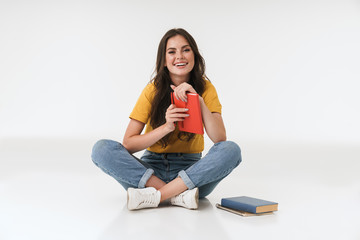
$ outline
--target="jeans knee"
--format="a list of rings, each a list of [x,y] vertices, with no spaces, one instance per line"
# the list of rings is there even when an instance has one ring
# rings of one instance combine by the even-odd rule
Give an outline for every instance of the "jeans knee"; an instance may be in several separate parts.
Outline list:
[[[92,160],[97,166],[101,165],[101,163],[104,159],[108,159],[107,158],[103,156],[105,155],[110,151],[111,147],[111,146],[114,142],[115,141],[102,139],[102,140],[97,141],[94,145],[92,149],[92,153],[91,156]]]
[[[241,150],[237,143],[230,141],[223,141],[225,142],[221,142],[223,146],[223,150],[228,156],[228,162],[229,160],[232,164],[234,168],[238,166],[241,162],[242,161],[241,154]]]

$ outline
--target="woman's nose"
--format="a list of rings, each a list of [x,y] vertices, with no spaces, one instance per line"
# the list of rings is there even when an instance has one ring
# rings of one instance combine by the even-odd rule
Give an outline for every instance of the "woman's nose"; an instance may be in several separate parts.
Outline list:
[[[182,52],[178,52],[176,56],[177,59],[182,59],[183,57],[183,56]]]

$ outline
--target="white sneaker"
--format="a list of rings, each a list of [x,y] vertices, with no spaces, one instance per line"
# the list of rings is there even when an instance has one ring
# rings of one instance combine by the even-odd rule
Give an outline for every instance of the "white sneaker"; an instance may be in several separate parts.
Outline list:
[[[146,208],[156,207],[160,204],[161,195],[160,191],[159,191],[152,187],[147,187],[149,188],[138,189],[132,188],[128,188],[127,193],[127,206],[129,210],[132,210]]]
[[[197,209],[199,204],[199,192],[198,188],[194,188],[194,189],[184,191],[184,192],[176,196],[171,198],[171,204],[174,205],[184,207],[190,209]]]

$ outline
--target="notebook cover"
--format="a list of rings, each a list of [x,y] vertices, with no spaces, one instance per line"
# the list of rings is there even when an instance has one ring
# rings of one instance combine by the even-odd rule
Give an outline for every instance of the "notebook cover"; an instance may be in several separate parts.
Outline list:
[[[172,91],[171,96],[171,100],[172,104],[175,104],[177,108],[185,108],[189,109],[187,113],[189,114],[189,117],[186,117],[184,121],[182,121],[178,122],[178,126],[180,131],[188,132],[193,133],[200,134],[204,134],[204,132],[201,112],[200,103],[198,94],[194,93],[188,93],[187,96],[187,102],[183,102],[182,100],[176,98]]]
[[[241,197],[223,198],[221,201],[221,205],[225,207],[237,210],[246,211],[244,212],[259,213],[264,212],[277,211],[278,209],[278,203],[264,200],[250,197],[242,196]]]

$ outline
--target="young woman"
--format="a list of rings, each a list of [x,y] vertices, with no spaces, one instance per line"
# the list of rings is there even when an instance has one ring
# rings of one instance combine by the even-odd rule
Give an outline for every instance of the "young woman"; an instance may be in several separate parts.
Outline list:
[[[92,156],[93,162],[105,172],[117,180],[127,191],[128,196],[127,205],[129,210],[153,207],[157,207],[163,200],[170,199],[171,204],[191,209],[198,209],[198,199],[206,196],[212,192],[218,183],[230,173],[241,161],[241,154],[240,149],[236,143],[226,140],[226,133],[221,114],[221,105],[214,87],[205,75],[205,63],[192,36],[185,29],[170,29],[161,39],[158,49],[155,76],[142,92],[130,116],[130,120],[122,144],[111,140],[100,140],[93,147]],[[189,116],[186,108],[178,108],[171,103],[171,92],[174,92],[175,97],[185,102],[187,101],[187,93],[198,93],[204,127],[207,134],[214,144],[207,154],[201,159],[204,147],[204,135],[184,132],[179,131],[176,122],[182,121]],[[142,157],[138,159],[131,154],[146,149]],[[145,133],[141,134],[145,125],[146,125]]]

